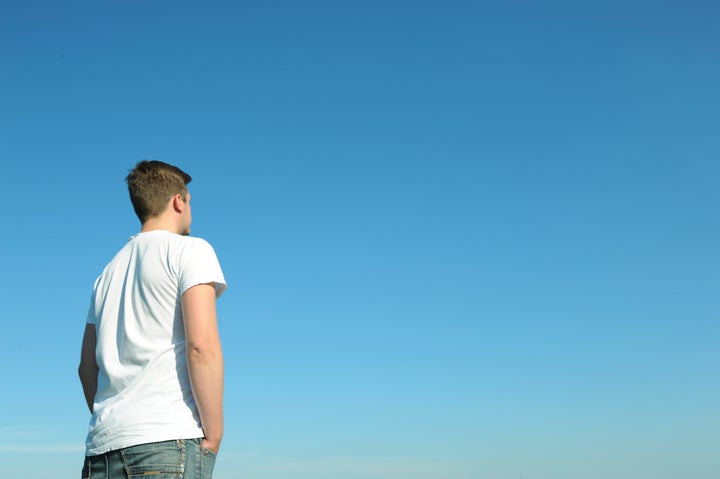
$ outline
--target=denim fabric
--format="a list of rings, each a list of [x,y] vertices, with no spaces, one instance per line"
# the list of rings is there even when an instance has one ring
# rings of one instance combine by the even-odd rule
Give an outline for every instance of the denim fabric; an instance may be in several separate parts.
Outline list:
[[[202,440],[200,439],[186,440],[187,448],[187,460],[185,472],[183,479],[211,479],[217,456],[214,452],[201,446]]]
[[[155,479],[211,479],[216,458],[216,454],[201,446],[201,439],[191,439],[187,440],[176,440],[145,444],[133,446],[99,455],[86,457],[82,473],[82,479],[134,479],[151,476]]]

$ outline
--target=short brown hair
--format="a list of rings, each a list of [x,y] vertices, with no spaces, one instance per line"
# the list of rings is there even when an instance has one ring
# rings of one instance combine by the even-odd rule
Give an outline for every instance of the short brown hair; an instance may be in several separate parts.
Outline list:
[[[185,201],[187,193],[187,184],[192,180],[191,176],[174,166],[163,162],[154,160],[150,161],[144,160],[137,163],[126,178],[131,202],[136,213],[142,224],[149,219],[158,216],[163,213],[170,199],[178,193]]]

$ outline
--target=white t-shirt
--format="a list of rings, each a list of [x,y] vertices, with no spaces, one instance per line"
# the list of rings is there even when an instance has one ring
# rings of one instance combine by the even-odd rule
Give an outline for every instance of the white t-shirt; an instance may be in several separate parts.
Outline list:
[[[198,438],[203,434],[187,371],[186,346],[181,303],[182,294],[193,285],[215,282],[217,298],[226,288],[224,276],[211,244],[199,238],[178,235],[164,230],[157,230],[134,235],[106,267],[95,283],[88,315],[87,322],[95,325],[97,334],[96,357],[99,368],[97,392],[94,401],[94,409],[86,442],[86,455],[94,455],[134,445],[168,440]]]

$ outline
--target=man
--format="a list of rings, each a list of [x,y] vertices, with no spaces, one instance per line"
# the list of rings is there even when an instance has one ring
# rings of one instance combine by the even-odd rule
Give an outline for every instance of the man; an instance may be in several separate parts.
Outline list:
[[[217,325],[215,301],[226,288],[224,277],[213,248],[203,239],[189,237],[191,221],[190,194],[186,188],[192,177],[176,167],[159,161],[140,161],[126,178],[132,204],[143,227],[115,256],[95,282],[83,340],[79,374],[91,416],[82,478],[171,477],[193,479],[210,479],[223,434],[223,361]]]

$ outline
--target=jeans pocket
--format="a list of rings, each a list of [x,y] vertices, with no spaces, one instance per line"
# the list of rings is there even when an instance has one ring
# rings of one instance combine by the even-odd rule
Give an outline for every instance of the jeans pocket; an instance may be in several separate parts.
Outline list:
[[[188,454],[188,461],[185,479],[211,479],[215,465],[217,454],[210,450],[202,446],[202,438],[187,440]]]
[[[217,453],[207,448],[201,446],[200,448],[203,454],[204,455],[210,457],[214,462],[217,458]]]
[[[129,478],[150,477],[154,479],[173,479],[182,478],[186,460],[186,449],[183,441],[165,441],[165,442],[145,444],[127,448],[122,451],[123,459]]]
[[[200,448],[201,454],[201,459],[200,457],[201,467],[201,479],[211,479],[215,465],[217,457],[216,453],[206,448],[202,447]]]

